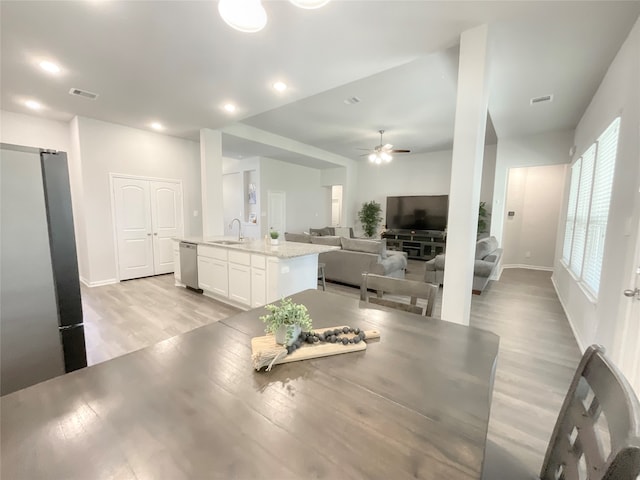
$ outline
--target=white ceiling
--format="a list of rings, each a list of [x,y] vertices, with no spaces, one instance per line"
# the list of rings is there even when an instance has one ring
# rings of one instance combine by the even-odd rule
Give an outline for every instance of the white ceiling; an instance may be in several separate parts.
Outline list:
[[[350,158],[359,158],[358,147],[372,147],[380,142],[377,130],[386,128],[385,142],[420,153],[451,147],[453,133],[459,36],[464,30],[488,22],[491,40],[491,91],[489,111],[499,138],[575,127],[606,70],[640,12],[640,1],[496,2],[474,1],[333,1],[320,10],[302,10],[284,1],[265,1],[269,22],[264,31],[249,35],[232,30],[219,18],[215,1],[4,1],[0,1],[1,107],[6,110],[33,114],[20,103],[27,98],[37,98],[45,107],[38,115],[63,121],[79,115],[146,129],[153,120],[165,124],[167,134],[197,140],[199,128],[220,129],[237,121]],[[225,135],[222,143],[226,155],[263,155],[304,164],[313,160]],[[52,59],[64,68],[59,76],[50,76],[36,67],[40,59]],[[70,96],[67,92],[72,86],[101,94],[95,102]],[[529,98],[552,93],[555,97],[553,103],[529,107]],[[277,94],[270,86],[278,78],[291,86],[284,94]],[[227,100],[237,103],[238,111],[231,115],[220,109]],[[357,95],[363,102],[346,106],[343,99]],[[320,169],[329,164],[322,162],[312,164]]]

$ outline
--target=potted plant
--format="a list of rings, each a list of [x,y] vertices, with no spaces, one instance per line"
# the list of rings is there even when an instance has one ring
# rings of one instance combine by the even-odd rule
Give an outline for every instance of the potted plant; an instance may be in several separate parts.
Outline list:
[[[487,221],[489,217],[489,213],[487,211],[486,206],[486,202],[482,201],[479,205],[478,224],[477,233],[485,233],[487,230]]]
[[[278,245],[279,243],[279,232],[275,230],[271,229],[270,232],[271,241],[271,245]]]
[[[381,213],[382,209],[380,204],[374,201],[373,201],[363,203],[362,207],[358,213],[358,216],[367,237],[373,237],[377,230],[377,228],[382,219]]]
[[[301,304],[296,304],[292,302],[291,298],[281,300],[280,305],[274,304],[264,306],[270,313],[259,318],[266,324],[266,333],[273,333],[275,336],[276,343],[288,346],[295,342],[301,332],[311,330],[312,326],[312,321],[305,306]]]

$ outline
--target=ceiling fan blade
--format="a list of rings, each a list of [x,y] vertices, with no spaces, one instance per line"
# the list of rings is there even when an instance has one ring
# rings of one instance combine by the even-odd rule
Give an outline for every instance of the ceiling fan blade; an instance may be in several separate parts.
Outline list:
[[[392,144],[386,144],[380,147],[384,150],[390,150],[394,147],[393,146]]]
[[[412,150],[402,149],[394,149],[396,150],[391,150],[391,152],[396,153],[410,153],[411,151]]]

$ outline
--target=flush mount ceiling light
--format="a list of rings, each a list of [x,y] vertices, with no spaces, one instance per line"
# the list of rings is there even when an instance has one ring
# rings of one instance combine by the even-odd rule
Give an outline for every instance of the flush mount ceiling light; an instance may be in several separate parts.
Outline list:
[[[25,106],[26,106],[31,109],[36,110],[40,110],[42,107],[42,105],[38,102],[34,100],[28,100],[24,102]]]
[[[234,104],[228,103],[223,106],[224,110],[230,113],[231,113],[235,112],[236,108],[236,107]]]
[[[219,13],[224,21],[233,28],[241,32],[252,33],[258,32],[264,28],[267,22],[267,14],[259,0],[219,0],[218,7]]]
[[[281,92],[285,91],[287,89],[287,85],[283,82],[282,81],[278,81],[273,84],[273,88],[278,91]]]
[[[44,70],[49,73],[56,74],[60,73],[61,70],[59,66],[52,62],[48,61],[41,61],[39,64],[40,68]]]
[[[152,129],[158,130],[162,130],[164,129],[163,125],[158,122],[154,122],[150,125]]]
[[[317,9],[322,7],[329,3],[329,0],[288,0],[293,4],[298,7],[306,9]]]

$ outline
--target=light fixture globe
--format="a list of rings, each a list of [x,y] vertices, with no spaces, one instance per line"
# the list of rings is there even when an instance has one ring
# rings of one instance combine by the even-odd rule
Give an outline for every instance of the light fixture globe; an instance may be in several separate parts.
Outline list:
[[[305,9],[317,9],[322,7],[326,5],[331,0],[288,0],[293,4],[298,7]]]
[[[247,33],[254,33],[263,29],[267,22],[267,15],[265,10],[262,5],[260,0],[219,0],[218,5],[218,10],[223,20],[231,27],[239,31]]]

